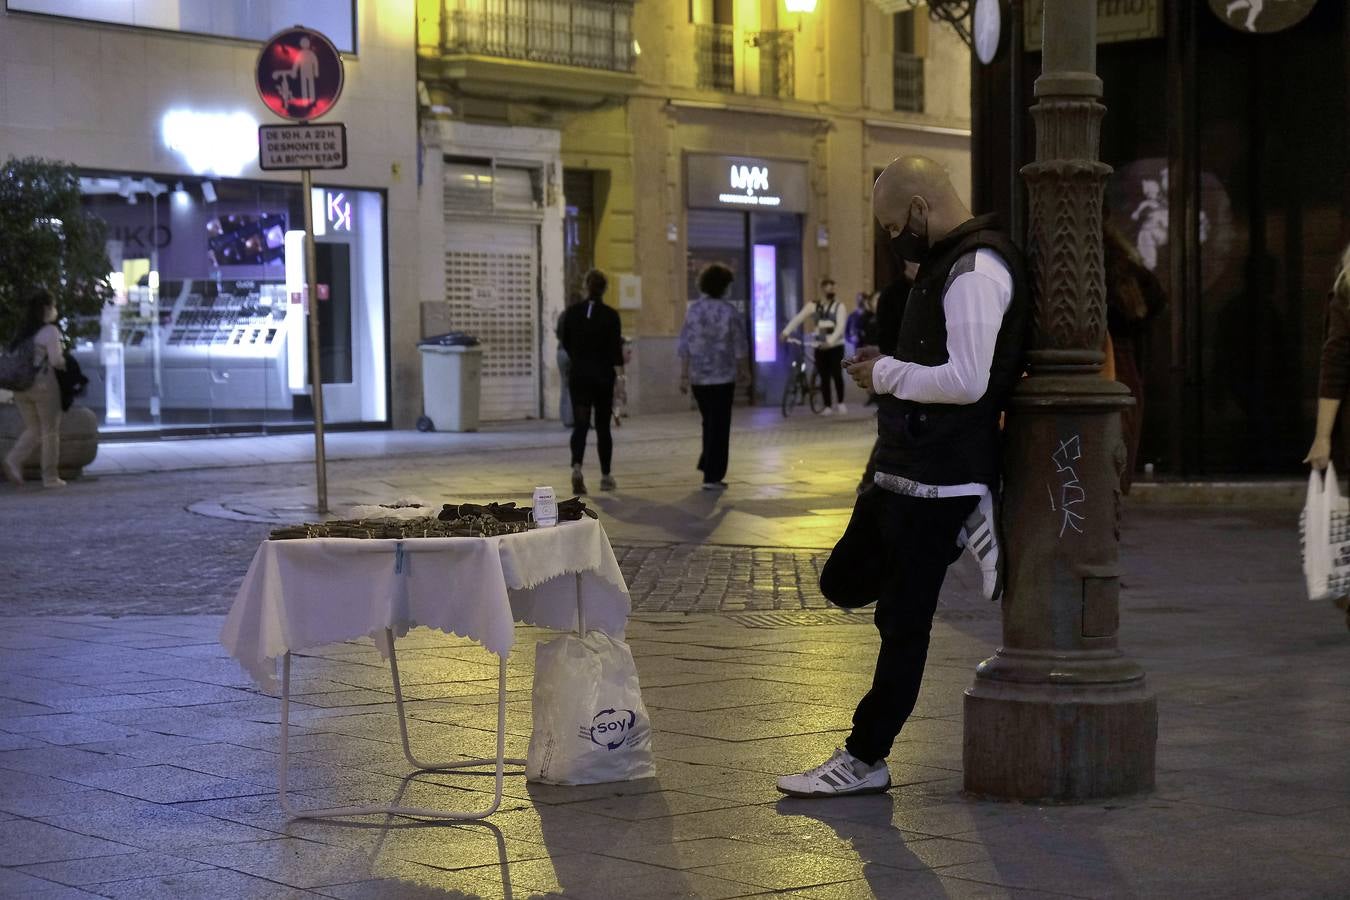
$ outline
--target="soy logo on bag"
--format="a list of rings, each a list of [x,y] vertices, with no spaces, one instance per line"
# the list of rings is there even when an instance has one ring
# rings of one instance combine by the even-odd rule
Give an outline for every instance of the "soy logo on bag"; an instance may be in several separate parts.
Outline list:
[[[583,724],[578,735],[607,750],[614,750],[639,738],[634,729],[637,720],[635,712],[630,709],[603,709],[595,715],[589,728]]]

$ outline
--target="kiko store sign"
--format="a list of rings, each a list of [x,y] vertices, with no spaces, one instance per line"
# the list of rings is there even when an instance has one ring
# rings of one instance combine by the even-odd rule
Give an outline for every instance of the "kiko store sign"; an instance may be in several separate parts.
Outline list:
[[[746,157],[703,154],[688,154],[686,158],[686,182],[687,204],[689,208],[733,209],[770,212],[805,213],[808,205],[808,167],[806,163]]]

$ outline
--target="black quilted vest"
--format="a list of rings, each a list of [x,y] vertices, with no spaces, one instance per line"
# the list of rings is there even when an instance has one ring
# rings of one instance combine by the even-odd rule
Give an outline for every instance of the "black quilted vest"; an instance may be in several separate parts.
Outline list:
[[[948,362],[943,295],[950,284],[959,259],[980,249],[993,250],[1005,261],[1012,275],[1013,296],[997,337],[988,387],[981,399],[968,405],[918,403],[886,395],[879,397],[877,470],[933,485],[976,483],[998,485],[1000,440],[999,418],[1009,395],[1022,373],[1031,307],[1028,285],[1020,252],[998,227],[993,214],[971,219],[936,243],[917,275],[901,313],[894,357],[932,367]]]

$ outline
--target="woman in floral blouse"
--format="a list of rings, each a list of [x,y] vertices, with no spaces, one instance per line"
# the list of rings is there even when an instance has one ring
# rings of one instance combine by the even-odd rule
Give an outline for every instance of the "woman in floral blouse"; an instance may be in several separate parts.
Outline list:
[[[721,490],[727,488],[724,479],[728,464],[730,433],[735,386],[749,381],[748,345],[742,313],[723,297],[735,276],[727,267],[713,262],[700,272],[697,283],[702,296],[690,303],[679,338],[678,352],[682,365],[680,389],[683,394],[692,390],[702,418],[702,450],[698,465],[703,474],[703,490]]]

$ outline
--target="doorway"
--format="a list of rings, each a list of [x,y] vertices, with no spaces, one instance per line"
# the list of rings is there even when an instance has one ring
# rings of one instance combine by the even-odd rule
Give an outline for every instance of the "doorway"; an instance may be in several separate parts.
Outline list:
[[[726,297],[744,316],[753,376],[743,400],[750,405],[773,404],[780,397],[787,377],[788,361],[778,336],[784,324],[800,310],[802,303],[802,216],[788,213],[768,213],[691,209],[688,213],[687,296],[691,301],[698,298],[697,276],[704,266],[716,262],[726,266],[736,275]]]

